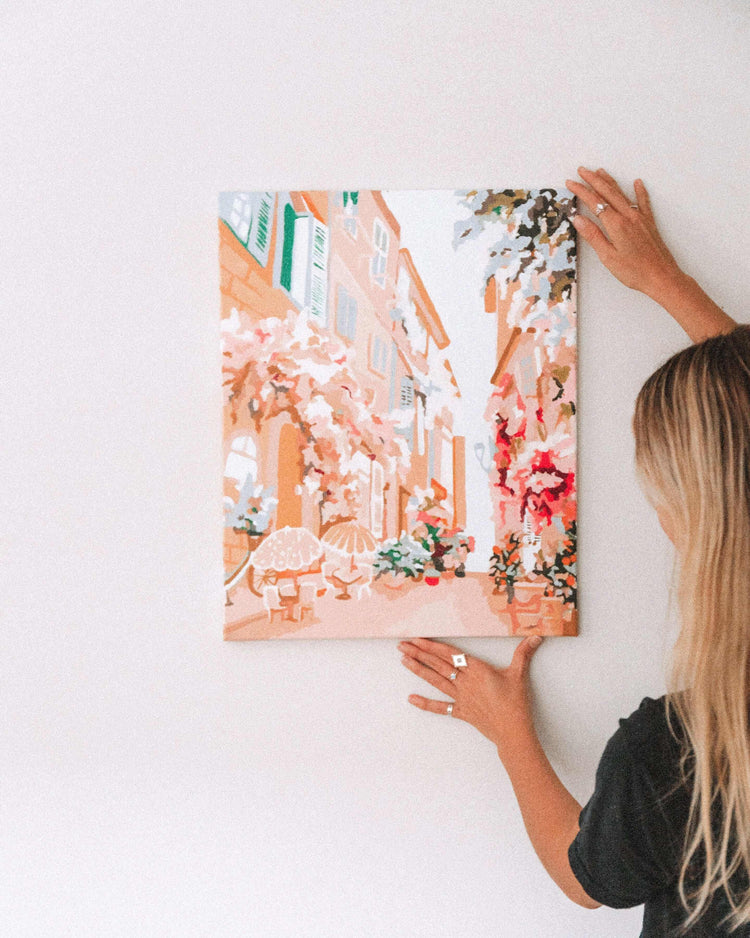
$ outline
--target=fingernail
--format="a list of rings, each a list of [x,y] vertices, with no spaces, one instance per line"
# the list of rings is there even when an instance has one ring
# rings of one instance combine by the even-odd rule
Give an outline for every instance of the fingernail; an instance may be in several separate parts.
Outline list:
[[[585,220],[583,216],[579,215],[571,216],[571,222],[574,227],[578,228],[583,225]]]
[[[529,640],[531,647],[536,648],[542,643],[542,637],[538,635],[534,635]]]

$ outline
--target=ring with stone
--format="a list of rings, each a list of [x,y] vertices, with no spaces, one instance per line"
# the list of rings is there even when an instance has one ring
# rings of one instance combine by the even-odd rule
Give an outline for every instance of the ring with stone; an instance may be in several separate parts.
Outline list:
[[[468,667],[467,663],[466,658],[464,653],[452,655],[452,661],[455,668]]]
[[[450,679],[451,681],[455,681],[457,677],[458,671],[454,670],[450,675]]]
[[[454,706],[453,702],[451,702],[447,704],[446,713],[446,715],[452,715]]]
[[[609,207],[608,203],[604,202],[605,203],[598,203],[596,207],[595,214],[598,216],[607,208]]]

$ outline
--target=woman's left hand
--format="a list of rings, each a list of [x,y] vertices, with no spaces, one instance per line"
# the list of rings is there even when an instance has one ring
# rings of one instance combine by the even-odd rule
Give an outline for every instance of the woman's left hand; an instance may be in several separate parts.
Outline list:
[[[399,643],[398,648],[403,654],[402,663],[417,675],[454,700],[452,716],[471,724],[496,745],[501,759],[533,730],[533,724],[529,678],[529,667],[532,656],[542,640],[540,636],[530,636],[521,641],[516,648],[510,665],[506,668],[498,668],[474,656],[466,655],[467,667],[454,667],[451,656],[462,654],[460,649],[444,643],[422,638],[415,638]],[[447,702],[430,699],[417,695],[410,695],[409,702],[421,709],[445,715],[449,712]]]

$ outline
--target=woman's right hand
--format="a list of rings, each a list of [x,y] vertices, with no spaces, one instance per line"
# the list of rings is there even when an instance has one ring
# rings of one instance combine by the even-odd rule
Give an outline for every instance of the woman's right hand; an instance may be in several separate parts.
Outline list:
[[[656,226],[647,192],[642,180],[636,179],[634,186],[638,205],[630,202],[614,179],[602,169],[592,171],[580,166],[578,171],[584,183],[566,179],[566,185],[593,214],[601,203],[606,206],[597,216],[603,228],[581,214],[573,216],[572,221],[578,232],[593,248],[603,263],[617,279],[630,288],[643,292],[658,302],[686,277],[667,248]]]

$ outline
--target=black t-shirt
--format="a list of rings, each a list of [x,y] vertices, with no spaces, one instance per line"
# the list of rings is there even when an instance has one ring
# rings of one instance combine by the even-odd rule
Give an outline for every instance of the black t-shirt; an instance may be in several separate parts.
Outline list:
[[[613,908],[625,908],[645,904],[641,938],[667,938],[686,917],[678,892],[682,845],[689,812],[690,790],[680,783],[679,760],[682,746],[670,731],[666,717],[663,697],[656,700],[646,697],[630,716],[619,720],[620,727],[608,742],[597,769],[594,793],[579,815],[580,830],[567,851],[571,868],[588,895],[596,901]],[[750,938],[750,924],[732,933],[718,924],[731,909],[722,889],[715,893],[709,909],[687,934],[692,938]],[[672,724],[680,734],[680,723],[675,714]]]

